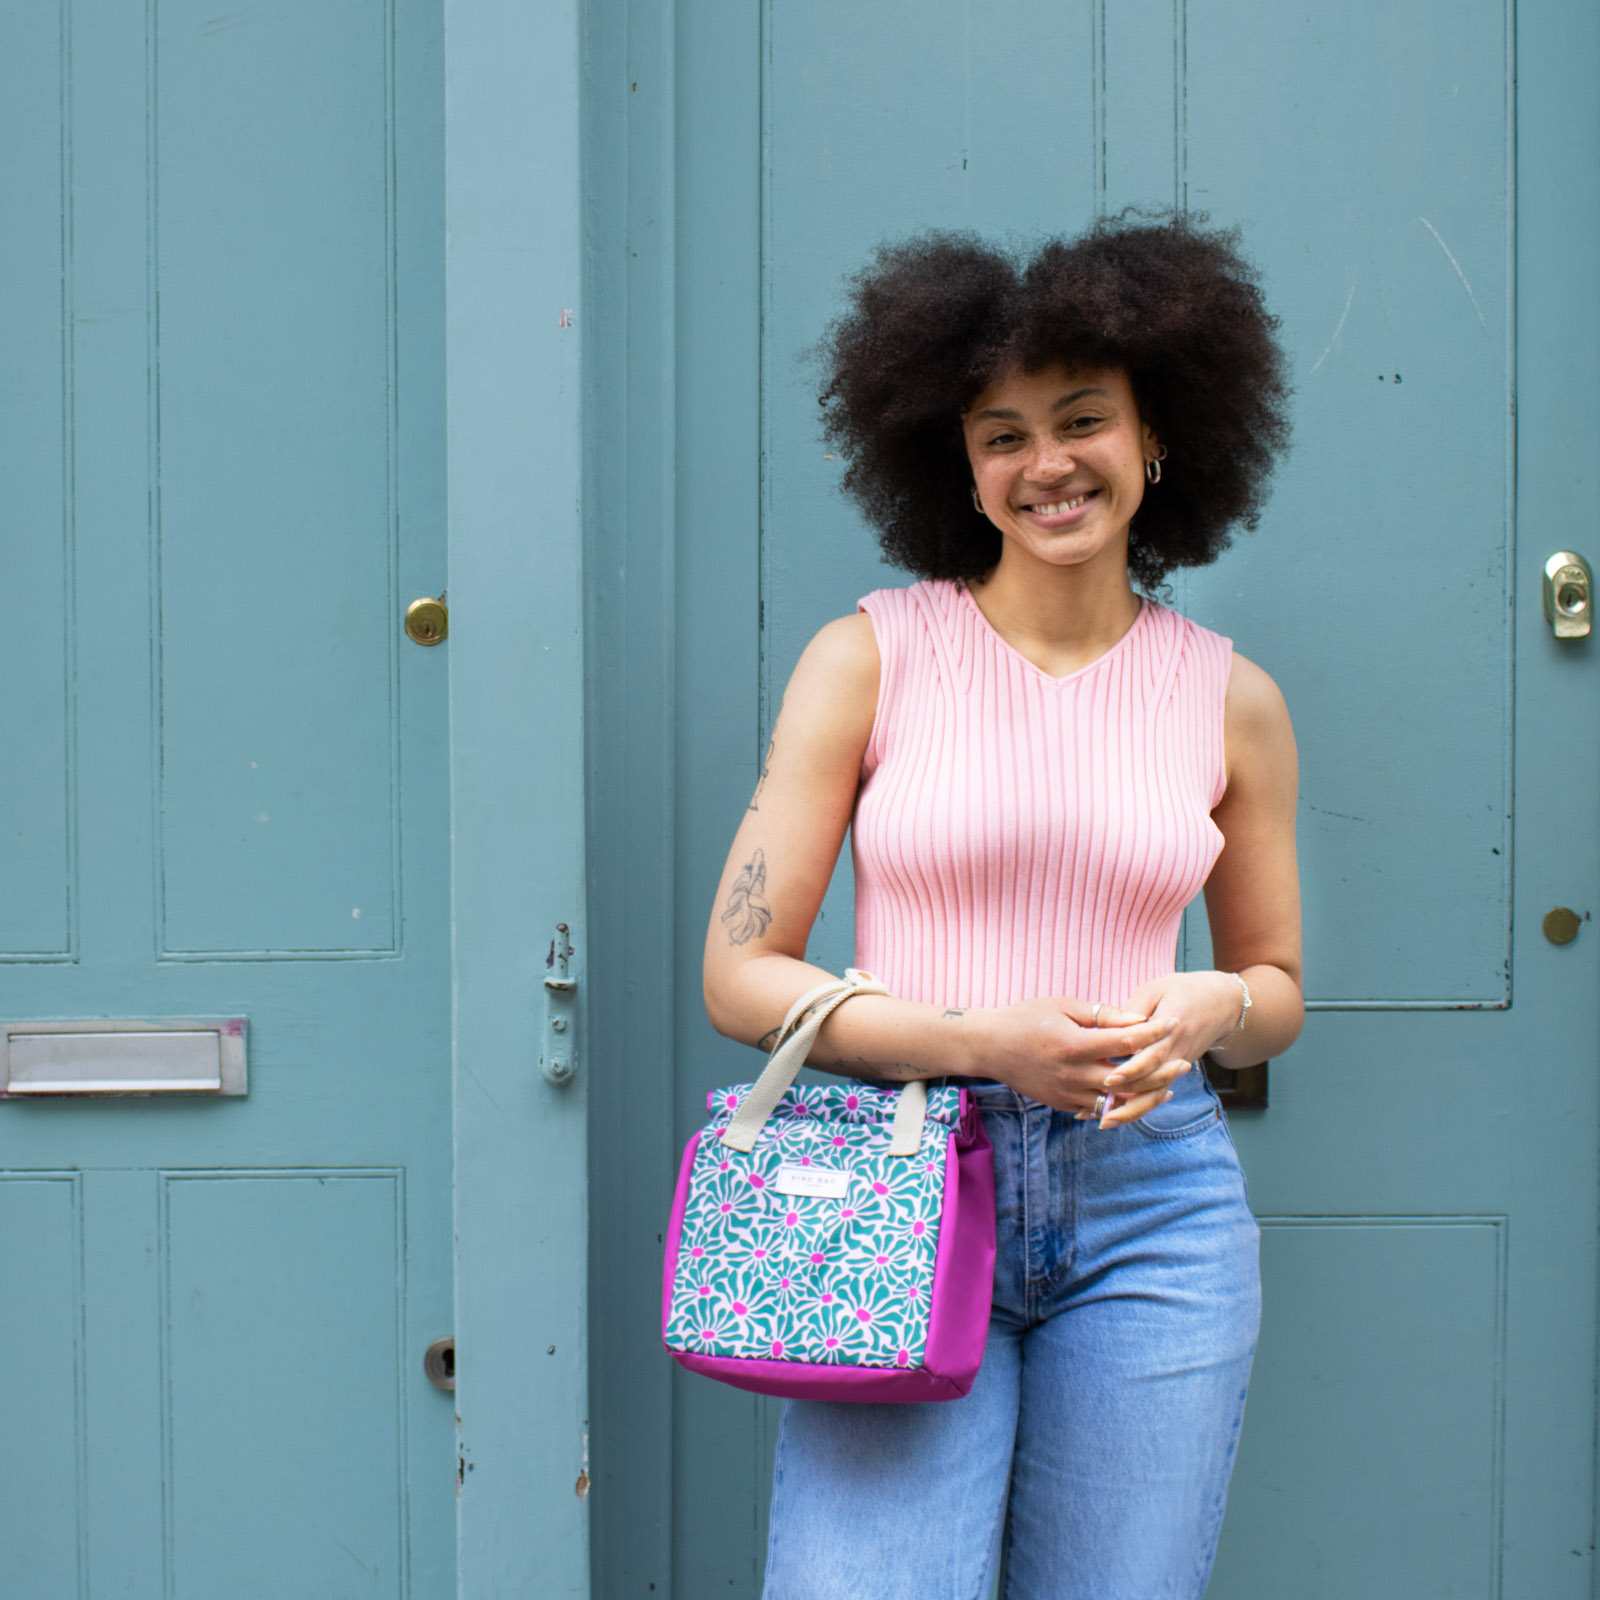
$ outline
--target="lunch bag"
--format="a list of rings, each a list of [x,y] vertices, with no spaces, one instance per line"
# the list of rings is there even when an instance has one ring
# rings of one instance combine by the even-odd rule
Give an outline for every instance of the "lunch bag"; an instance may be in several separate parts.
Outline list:
[[[954,1399],[969,1392],[981,1362],[988,1325],[995,1251],[993,1151],[967,1090],[912,1081],[898,1087],[852,1082],[794,1085],[825,1017],[852,995],[886,993],[871,975],[853,970],[801,997],[789,1011],[768,1065],[756,1083],[711,1092],[711,1121],[686,1145],[666,1239],[662,1303],[663,1342],[680,1365],[740,1388],[775,1396],[886,1402]]]

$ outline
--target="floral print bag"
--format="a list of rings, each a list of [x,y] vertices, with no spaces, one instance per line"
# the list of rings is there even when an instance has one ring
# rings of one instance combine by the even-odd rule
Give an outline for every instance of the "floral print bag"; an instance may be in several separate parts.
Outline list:
[[[869,974],[854,969],[801,997],[789,1013],[766,1069],[755,1084],[716,1090],[707,1098],[712,1120],[685,1148],[666,1243],[662,1309],[664,1343],[681,1365],[741,1388],[779,1396],[886,1401],[954,1399],[969,1391],[981,1361],[988,1322],[995,1248],[994,1161],[977,1109],[964,1089],[913,1081],[897,1088],[854,1082],[796,1085],[794,1080],[828,1014],[852,995],[887,992]]]

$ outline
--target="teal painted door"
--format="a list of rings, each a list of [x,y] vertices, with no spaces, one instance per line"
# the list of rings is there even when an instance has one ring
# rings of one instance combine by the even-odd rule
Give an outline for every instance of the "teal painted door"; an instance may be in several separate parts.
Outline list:
[[[649,1286],[676,1146],[700,1120],[706,1088],[750,1073],[748,1054],[710,1034],[699,1001],[698,955],[708,905],[788,671],[810,633],[890,575],[837,486],[803,356],[837,308],[842,278],[883,237],[938,225],[1030,239],[1136,201],[1186,205],[1242,227],[1282,321],[1296,388],[1296,442],[1262,527],[1215,568],[1176,585],[1176,601],[1279,678],[1300,737],[1309,1024],[1292,1054],[1272,1066],[1271,1109],[1234,1118],[1263,1236],[1266,1313],[1242,1450],[1212,1594],[1227,1597],[1589,1596],[1592,1574],[1597,969],[1590,923],[1564,948],[1542,936],[1545,911],[1596,903],[1597,672],[1592,643],[1556,643],[1540,614],[1539,571],[1560,547],[1600,556],[1592,493],[1600,338],[1593,285],[1600,20],[1576,0],[1357,0],[1337,7],[1258,0],[1035,0],[1009,8],[821,0],[804,6],[685,5],[669,25],[643,3],[597,34],[596,160],[630,187],[601,217],[621,265],[606,287],[634,333],[607,368],[628,470],[615,475],[601,605],[627,636],[626,659],[600,700],[602,805],[619,844],[598,870],[594,904],[627,912],[595,959],[633,1001],[597,1044],[596,1245],[596,1503],[601,1594],[757,1594],[774,1407],[668,1369],[656,1348]],[[837,971],[852,952],[848,875],[842,868],[816,927],[813,957]],[[1194,921],[1182,959],[1208,964],[1203,918]]]
[[[444,589],[441,17],[413,0],[286,1],[227,12],[188,0],[31,2],[0,7],[0,483],[8,624],[0,638],[5,783],[0,807],[0,1015],[7,1019],[239,1017],[248,1025],[247,1097],[0,1102],[0,1528],[0,1589],[14,1600],[431,1597],[454,1593],[452,1404],[423,1377],[424,1346],[451,1330],[447,647],[421,650],[399,632],[405,602]]]

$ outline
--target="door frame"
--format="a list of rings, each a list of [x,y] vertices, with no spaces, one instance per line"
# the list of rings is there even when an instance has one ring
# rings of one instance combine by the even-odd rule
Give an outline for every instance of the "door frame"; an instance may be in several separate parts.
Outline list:
[[[583,978],[585,968],[583,666],[582,200],[580,178],[581,0],[445,0],[446,369],[450,612],[456,1290],[459,1596],[589,1595],[586,1318],[587,1182]],[[577,1077],[559,1088],[542,1077],[547,965],[559,922],[570,929],[570,975],[578,979]]]

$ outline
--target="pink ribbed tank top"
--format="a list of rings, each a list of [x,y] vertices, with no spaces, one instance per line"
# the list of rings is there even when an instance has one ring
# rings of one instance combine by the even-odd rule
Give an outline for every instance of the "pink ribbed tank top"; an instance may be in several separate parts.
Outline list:
[[[879,697],[852,829],[856,907],[856,961],[899,997],[953,1007],[1003,1005],[1046,994],[1119,1002],[1143,982],[1174,971],[1180,914],[1204,883],[1223,843],[1210,813],[1224,791],[1223,715],[1232,643],[1147,599],[1128,633],[1107,653],[1077,673],[1054,680],[999,638],[961,582],[926,581],[867,594],[858,604],[872,621],[881,661]]]

